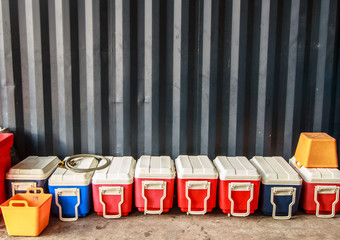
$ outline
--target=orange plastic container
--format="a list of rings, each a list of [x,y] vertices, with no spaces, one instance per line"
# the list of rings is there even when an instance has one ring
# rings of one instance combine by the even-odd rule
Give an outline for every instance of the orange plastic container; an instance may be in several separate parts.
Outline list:
[[[38,236],[44,229],[48,225],[49,221],[51,204],[52,194],[46,194],[43,192],[43,188],[28,188],[26,193],[22,194],[17,194],[2,204],[1,207],[2,211],[8,234],[14,236]],[[33,190],[37,193],[32,193]],[[40,191],[40,193],[36,192]]]
[[[304,132],[306,133],[301,133],[294,157],[296,161],[296,165],[299,169],[303,166],[307,168],[337,168],[338,164],[336,144],[336,140],[332,137],[325,133],[310,133]]]

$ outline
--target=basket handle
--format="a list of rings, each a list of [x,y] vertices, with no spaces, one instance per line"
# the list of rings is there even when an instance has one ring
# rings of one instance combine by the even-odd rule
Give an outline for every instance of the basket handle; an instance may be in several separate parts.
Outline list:
[[[41,187],[29,187],[28,189],[27,187],[26,194],[38,194],[36,193],[40,194],[44,194],[44,189]],[[34,193],[31,193],[31,191],[34,191]],[[40,193],[36,192],[39,191],[40,191]]]
[[[12,200],[9,202],[9,206],[12,207],[28,207],[28,204],[26,200]],[[13,204],[20,204],[20,206],[13,206]],[[21,205],[24,204],[24,206]]]

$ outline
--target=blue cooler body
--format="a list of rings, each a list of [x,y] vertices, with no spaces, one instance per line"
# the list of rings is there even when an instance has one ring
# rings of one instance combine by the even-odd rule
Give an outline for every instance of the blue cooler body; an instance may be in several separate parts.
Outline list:
[[[30,156],[25,159],[11,168],[6,174],[6,191],[8,198],[12,197],[17,193],[26,193],[27,188],[32,187],[42,187],[45,193],[48,193],[48,179],[57,167],[60,161],[59,157],[53,156],[40,157],[36,156]]]
[[[60,220],[65,221],[74,221],[78,219],[78,217],[82,217],[86,216],[90,212],[92,205],[92,187],[91,183],[92,177],[94,172],[86,172],[80,173],[74,172],[65,168],[57,168],[55,172],[51,176],[48,183],[49,192],[52,194],[52,202],[51,209],[54,214],[59,217]],[[97,160],[93,158],[85,158],[78,162],[77,168],[93,168],[97,166]]]
[[[270,215],[276,219],[290,219],[297,211],[300,197],[302,180],[294,169],[290,167],[288,163],[281,157],[263,157],[255,156],[249,161],[255,166],[262,178],[260,193],[259,209],[262,211],[264,215]]]

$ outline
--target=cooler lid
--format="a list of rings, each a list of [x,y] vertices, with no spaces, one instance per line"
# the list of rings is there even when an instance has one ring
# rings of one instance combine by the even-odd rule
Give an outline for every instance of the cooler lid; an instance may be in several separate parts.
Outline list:
[[[74,172],[65,168],[58,167],[54,173],[50,176],[49,181],[49,185],[56,186],[60,185],[63,186],[74,186],[72,185],[81,186],[85,186],[90,184],[94,171],[89,172],[79,173]],[[98,162],[95,158],[89,157],[87,157],[76,163],[78,164],[75,166],[78,168],[93,168],[97,166]],[[67,159],[66,157],[65,160]]]
[[[164,178],[168,179],[171,178],[175,178],[176,172],[175,173],[174,163],[172,159],[168,156],[156,156],[142,155],[138,160],[136,165],[135,176],[137,178]]]
[[[133,183],[133,179],[136,165],[136,161],[133,157],[129,156],[124,156],[126,157],[107,157],[111,162],[109,166],[103,169],[95,171],[95,172],[92,179],[92,183],[95,184],[129,184]],[[104,165],[105,163],[106,162],[102,161],[99,163],[99,167],[100,166]]]
[[[12,146],[13,142],[13,134],[11,133],[0,133],[0,147],[1,149],[4,145],[9,144]]]
[[[293,156],[289,161],[290,164],[299,174],[307,183],[335,183],[340,184],[340,172],[338,169],[332,168],[307,168],[303,166],[301,168],[297,168],[295,164],[296,160]]]
[[[247,158],[243,156],[231,157],[221,156],[217,156],[213,162],[217,169],[219,174],[219,178],[222,180],[231,180],[235,179],[240,180],[260,180],[261,178],[255,167],[251,164]]]
[[[212,162],[208,157],[204,155],[196,156],[180,155],[175,161],[178,174],[178,178],[189,179],[217,179],[218,177],[218,173],[214,166]]]
[[[301,185],[302,180],[294,169],[280,156],[270,157],[254,156],[250,161],[255,167],[261,175],[263,184],[272,184],[293,185]]]
[[[43,157],[35,156],[30,156],[25,159],[11,168],[7,173],[6,175],[6,179],[11,179],[21,180],[25,179],[40,180],[47,179],[53,172],[57,167],[60,161],[59,157],[53,156],[47,156]]]

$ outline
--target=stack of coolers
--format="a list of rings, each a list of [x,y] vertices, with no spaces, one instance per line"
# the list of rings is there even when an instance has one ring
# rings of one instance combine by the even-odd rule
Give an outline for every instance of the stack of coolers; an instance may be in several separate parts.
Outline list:
[[[187,214],[204,214],[208,212],[211,212],[216,205],[216,197],[218,177],[218,173],[215,168],[211,160],[206,156],[193,156],[181,155],[175,160],[177,173],[178,174],[177,181],[178,205],[182,212],[187,212]]]
[[[260,184],[261,177],[254,166],[249,161],[246,157],[231,157],[219,156],[213,161],[219,174],[218,201],[219,205],[223,212],[233,216],[240,216],[244,217],[254,212],[258,207]]]
[[[11,168],[6,175],[6,189],[8,198],[12,197],[17,193],[26,193],[27,188],[38,187],[43,188],[44,192],[48,194],[48,179],[55,170],[60,162],[59,158],[55,156],[40,157],[36,156],[30,156],[25,159]]]
[[[176,174],[173,160],[168,156],[148,156],[144,155],[139,158],[137,162],[135,173],[135,204],[139,211],[144,212],[144,214],[160,214],[163,212],[168,212],[173,205],[174,187],[175,178]]]
[[[117,218],[128,215],[129,212],[131,212],[133,196],[133,186],[136,161],[133,157],[107,157],[112,162],[109,166],[100,170],[96,170],[93,176],[92,181],[94,211],[99,215],[101,215],[105,218]],[[97,167],[101,167],[104,163],[102,160]]]
[[[260,174],[262,178],[260,196],[260,204],[259,208],[263,213],[265,215],[271,215],[275,219],[289,219],[297,212],[301,188],[302,180],[294,169],[281,157],[267,157],[255,156],[250,161]]]
[[[291,165],[299,174],[303,179],[303,186],[302,188],[300,205],[305,212],[309,214],[316,214],[317,217],[326,218],[334,217],[334,216],[340,209],[339,198],[340,176],[340,172],[337,168],[338,164],[336,146],[336,140],[325,133],[301,133],[295,154],[289,161]]]
[[[59,219],[63,221],[74,221],[78,219],[78,217],[83,217],[87,215],[90,211],[92,204],[92,191],[91,182],[94,171],[84,172],[76,172],[62,167],[58,167],[55,171],[50,177],[48,183],[49,192],[52,194],[52,211],[55,215],[59,216]],[[97,167],[98,160],[92,157],[84,157],[81,161],[77,161],[75,168],[82,169],[86,169],[93,168]]]

